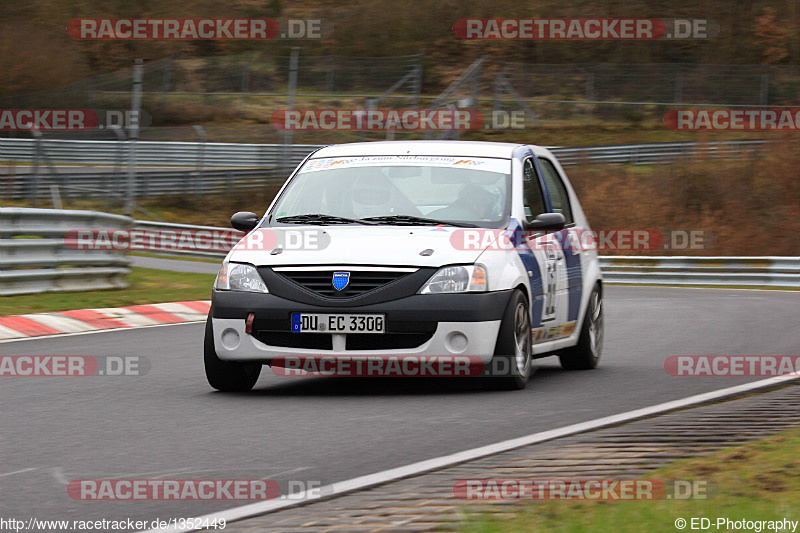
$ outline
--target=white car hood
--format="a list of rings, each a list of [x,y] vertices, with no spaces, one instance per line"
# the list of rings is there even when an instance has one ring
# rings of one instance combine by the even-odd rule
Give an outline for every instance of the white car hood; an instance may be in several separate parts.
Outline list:
[[[369,265],[439,267],[448,264],[467,264],[475,262],[483,249],[459,249],[450,242],[454,232],[464,229],[447,226],[332,226],[294,226],[286,228],[267,228],[255,230],[242,239],[231,251],[228,257],[228,261],[248,263],[258,266],[300,265]],[[270,253],[276,248],[282,248],[283,252],[276,254]],[[427,249],[434,250],[430,255],[420,255]]]

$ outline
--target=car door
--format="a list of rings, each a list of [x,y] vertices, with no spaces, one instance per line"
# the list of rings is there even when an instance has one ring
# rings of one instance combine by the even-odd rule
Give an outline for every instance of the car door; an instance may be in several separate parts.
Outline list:
[[[538,157],[538,162],[546,188],[552,211],[562,213],[566,220],[565,228],[553,235],[560,244],[560,248],[563,255],[563,265],[565,277],[564,284],[559,286],[559,290],[564,290],[563,298],[557,298],[564,306],[565,311],[563,323],[565,327],[561,333],[567,335],[572,332],[570,325],[574,328],[578,317],[583,287],[582,277],[581,250],[579,246],[572,245],[570,238],[570,231],[574,231],[575,223],[572,208],[564,179],[550,160],[544,157]]]
[[[546,341],[561,336],[561,328],[566,318],[567,294],[567,282],[565,256],[557,232],[540,232],[524,231],[525,249],[537,263],[539,273],[528,268],[528,275],[532,290],[538,289],[531,306],[533,337],[535,343]],[[538,215],[551,210],[542,175],[535,158],[529,157],[523,161],[523,194],[526,220],[531,221]]]

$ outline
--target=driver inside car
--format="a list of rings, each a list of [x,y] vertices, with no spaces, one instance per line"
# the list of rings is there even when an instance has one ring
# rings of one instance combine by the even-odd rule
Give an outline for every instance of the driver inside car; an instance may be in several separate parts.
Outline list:
[[[351,195],[352,209],[356,218],[361,219],[369,217],[390,215],[394,214],[395,208],[393,204],[394,194],[394,189],[388,178],[378,171],[367,174],[363,174],[356,179],[352,187]]]
[[[473,184],[465,184],[460,190],[456,199],[450,206],[432,212],[429,216],[439,219],[448,220],[470,220],[479,221],[490,220],[495,206],[496,200],[495,196],[490,192],[480,186]]]

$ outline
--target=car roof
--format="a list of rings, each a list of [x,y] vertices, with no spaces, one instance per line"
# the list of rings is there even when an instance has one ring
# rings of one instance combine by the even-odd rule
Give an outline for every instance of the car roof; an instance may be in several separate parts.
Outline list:
[[[351,143],[325,146],[311,156],[313,158],[360,156],[400,155],[416,155],[468,157],[482,157],[511,159],[515,149],[526,145],[513,143],[474,141],[417,140],[419,141],[382,141]]]

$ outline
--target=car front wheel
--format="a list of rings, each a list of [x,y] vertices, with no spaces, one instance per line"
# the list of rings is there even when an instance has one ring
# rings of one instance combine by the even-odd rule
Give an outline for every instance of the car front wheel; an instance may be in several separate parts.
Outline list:
[[[516,290],[513,294],[503,316],[494,354],[489,371],[489,383],[491,387],[500,390],[519,390],[524,389],[532,372],[532,343],[530,313],[527,299],[521,290]]]

